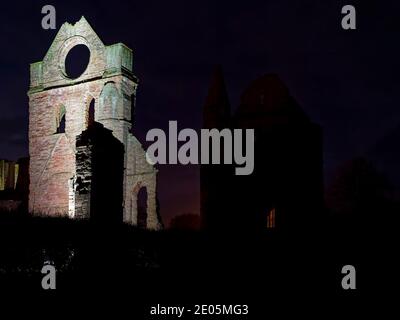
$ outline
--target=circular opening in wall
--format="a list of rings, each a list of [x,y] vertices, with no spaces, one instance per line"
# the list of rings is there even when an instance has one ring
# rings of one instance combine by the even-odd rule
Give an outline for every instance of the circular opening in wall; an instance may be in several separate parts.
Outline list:
[[[79,44],[72,48],[68,53],[65,60],[65,71],[67,76],[73,79],[77,78],[84,73],[88,65],[90,57],[90,52],[87,46],[82,44]]]

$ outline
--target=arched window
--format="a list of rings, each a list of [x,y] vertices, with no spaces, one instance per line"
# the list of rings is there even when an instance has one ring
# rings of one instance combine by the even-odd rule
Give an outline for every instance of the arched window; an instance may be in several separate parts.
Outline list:
[[[65,133],[66,123],[66,113],[65,106],[62,105],[59,109],[58,112],[56,119],[57,130],[56,131],[57,134],[61,133]]]
[[[131,100],[131,122],[133,125],[134,121],[135,110],[136,100],[136,95],[134,94],[132,94],[130,98]]]
[[[140,228],[146,228],[147,226],[147,191],[145,187],[142,187],[139,191],[137,197],[137,226]]]
[[[92,126],[94,126],[93,125],[95,121],[95,99],[93,98],[90,102],[87,113],[87,126],[88,128]]]
[[[107,82],[104,86],[100,95],[99,100],[99,114],[97,115],[99,119],[110,119],[118,117],[118,109],[120,97],[119,93],[114,82]]]
[[[268,212],[267,219],[267,228],[270,229],[275,228],[276,210],[277,209],[273,208]]]

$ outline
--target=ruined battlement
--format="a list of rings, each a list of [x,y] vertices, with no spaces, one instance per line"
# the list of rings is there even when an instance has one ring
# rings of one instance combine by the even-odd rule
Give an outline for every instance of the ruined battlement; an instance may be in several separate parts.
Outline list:
[[[80,20],[74,24],[66,23],[62,25],[53,42],[42,61],[35,62],[30,65],[30,88],[28,94],[42,91],[50,88],[68,86],[96,79],[111,77],[123,74],[137,84],[137,80],[133,73],[133,53],[131,49],[121,43],[106,46],[100,39],[88,23],[86,19],[82,16]],[[70,77],[66,71],[65,64],[67,56],[71,49],[78,45],[84,45],[90,50],[90,59],[86,69],[79,77]]]

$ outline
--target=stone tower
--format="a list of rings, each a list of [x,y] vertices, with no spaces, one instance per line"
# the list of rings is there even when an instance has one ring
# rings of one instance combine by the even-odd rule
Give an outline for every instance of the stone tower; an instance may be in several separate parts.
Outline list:
[[[290,230],[311,229],[316,226],[323,211],[322,129],[307,116],[281,79],[276,74],[267,74],[251,82],[241,96],[240,104],[230,116],[228,97],[221,70],[217,69],[213,77],[203,113],[203,128],[254,129],[255,134],[254,151],[254,172],[249,175],[236,175],[230,165],[201,165],[201,210],[203,227],[211,231],[232,230],[240,234],[269,229]]]
[[[137,226],[137,195],[143,187],[147,192],[147,229],[159,229],[161,225],[156,208],[156,178],[157,170],[146,161],[145,152],[140,143],[132,134],[134,100],[138,82],[132,71],[133,51],[121,43],[105,46],[84,17],[79,20],[74,25],[65,22],[61,27],[43,60],[30,65],[29,114],[30,189],[29,202],[29,211],[35,215],[66,216],[73,218],[91,216],[90,206],[84,207],[77,199],[82,199],[77,190],[82,190],[81,179],[77,179],[77,170],[86,163],[78,163],[81,157],[77,149],[82,150],[82,138],[77,145],[77,139],[83,136],[93,121],[111,133],[123,147],[123,168],[121,204],[123,221]],[[85,71],[73,79],[66,71],[66,59],[71,49],[79,45],[85,45],[90,50],[90,58]],[[114,169],[111,165],[108,169],[112,172]]]

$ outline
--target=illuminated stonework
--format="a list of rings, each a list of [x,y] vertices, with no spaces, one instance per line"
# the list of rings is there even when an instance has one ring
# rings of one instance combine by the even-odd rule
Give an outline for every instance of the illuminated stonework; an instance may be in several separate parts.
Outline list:
[[[29,95],[29,140],[30,162],[30,185],[29,208],[33,214],[76,217],[75,211],[78,205],[76,194],[76,151],[76,138],[84,131],[93,120],[112,131],[112,135],[124,145],[123,192],[122,210],[124,222],[137,225],[137,211],[135,202],[140,188],[147,188],[147,229],[159,229],[161,225],[156,212],[156,169],[147,163],[144,150],[138,140],[131,134],[132,124],[132,110],[138,82],[132,71],[132,51],[122,43],[105,46],[83,16],[78,22],[73,25],[67,23],[63,24],[43,60],[32,64],[30,70],[31,78]],[[89,62],[85,71],[77,78],[69,78],[65,66],[65,60],[70,50],[76,46],[84,44],[90,51]]]

